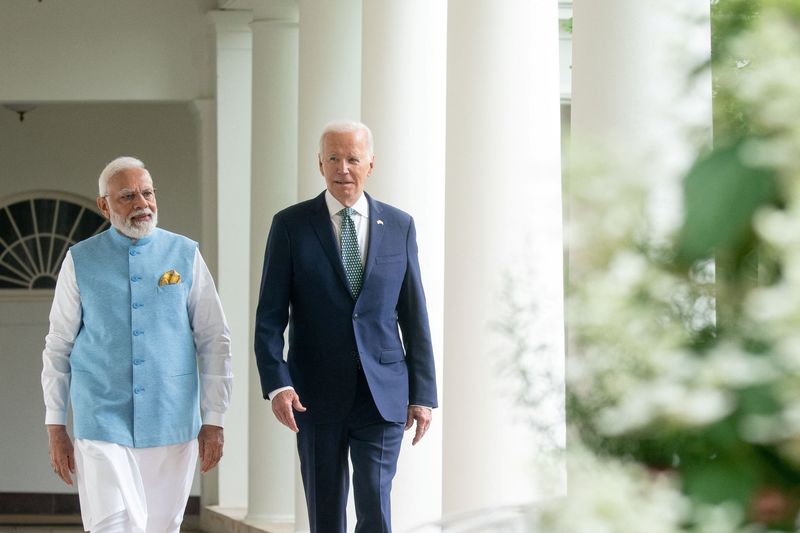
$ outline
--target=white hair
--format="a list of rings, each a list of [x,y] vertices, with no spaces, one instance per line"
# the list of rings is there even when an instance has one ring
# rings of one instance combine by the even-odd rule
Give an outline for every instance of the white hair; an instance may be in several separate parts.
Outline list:
[[[131,169],[144,169],[149,177],[149,174],[142,161],[133,157],[123,156],[124,157],[119,157],[108,163],[99,176],[98,184],[99,196],[102,197],[107,195],[108,183],[113,176],[120,172]]]
[[[367,151],[369,156],[372,157],[374,153],[374,144],[372,132],[366,125],[360,122],[352,120],[338,120],[329,123],[324,127],[319,140],[319,153],[322,154],[323,150],[323,144],[325,136],[331,133],[345,133],[363,131],[366,133],[367,139]]]

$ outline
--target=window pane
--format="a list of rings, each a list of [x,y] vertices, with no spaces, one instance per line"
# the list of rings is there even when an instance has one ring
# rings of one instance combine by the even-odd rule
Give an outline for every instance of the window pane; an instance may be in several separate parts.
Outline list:
[[[21,235],[28,235],[34,232],[33,220],[30,203],[27,201],[22,202],[18,202],[9,206],[9,210],[14,220]]]
[[[58,221],[56,227],[56,233],[66,236],[68,236],[75,222],[75,220],[82,208],[80,206],[64,201],[59,202]]]
[[[13,229],[11,221],[6,210],[4,209],[0,209],[0,237],[7,245],[14,242],[17,238],[17,236]]]
[[[41,233],[50,233],[53,228],[53,224],[56,206],[56,201],[52,199],[34,199],[34,208],[38,231]]]

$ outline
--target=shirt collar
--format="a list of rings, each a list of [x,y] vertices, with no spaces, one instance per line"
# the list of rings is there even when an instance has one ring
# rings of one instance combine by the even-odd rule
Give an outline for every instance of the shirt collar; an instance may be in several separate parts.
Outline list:
[[[345,206],[340,203],[327,189],[325,192],[325,198],[328,210],[331,217],[337,215]],[[352,207],[354,211],[365,218],[369,218],[369,205],[365,195],[363,193]]]

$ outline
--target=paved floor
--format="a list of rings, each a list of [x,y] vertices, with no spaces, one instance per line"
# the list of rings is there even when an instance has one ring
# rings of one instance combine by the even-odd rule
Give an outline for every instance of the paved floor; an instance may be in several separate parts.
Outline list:
[[[0,533],[81,533],[84,531],[81,525],[79,516],[41,516],[21,515],[17,516],[3,515],[2,521],[7,523],[0,523]],[[184,533],[201,533],[195,528],[189,528],[180,530]],[[193,527],[197,525],[197,516],[192,516],[187,519],[192,522]]]
[[[79,533],[83,530],[80,524],[80,517],[76,515],[52,516],[12,515],[3,515],[0,525],[0,533]]]
[[[84,529],[80,526],[50,525],[45,526],[41,525],[37,525],[33,526],[29,525],[24,526],[12,525],[4,525],[0,524],[0,533],[83,533]],[[182,533],[200,533],[196,530],[186,530],[182,529]]]
[[[0,533],[79,533],[83,532],[83,528],[79,526],[22,526],[0,525]]]

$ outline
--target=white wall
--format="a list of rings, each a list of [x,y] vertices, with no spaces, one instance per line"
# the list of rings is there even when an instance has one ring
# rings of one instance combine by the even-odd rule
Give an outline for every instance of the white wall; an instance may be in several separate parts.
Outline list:
[[[205,13],[215,2],[208,0],[71,0],[67,1],[25,1],[3,2],[0,18],[0,101],[89,100],[187,100],[213,94],[213,42]]]
[[[161,226],[200,241],[198,163],[197,142],[198,130],[190,104],[172,103],[152,104],[44,104],[27,114],[24,122],[20,123],[16,115],[0,106],[0,199],[19,192],[38,189],[57,189],[84,196],[93,201],[97,193],[97,177],[107,162],[119,155],[132,155],[143,160],[148,167],[156,185],[159,205],[159,222]]]
[[[43,105],[28,114],[22,124],[12,112],[0,107],[0,202],[11,195],[30,190],[57,190],[80,195],[93,200],[97,192],[97,177],[105,164],[117,155],[126,154],[140,157],[151,171],[157,189],[160,227],[189,236],[202,244],[197,143],[198,127],[190,104],[75,104]],[[39,375],[41,371],[41,352],[47,329],[51,296],[33,301],[3,299],[0,292],[0,471],[0,492],[70,492],[52,473],[49,464]],[[192,494],[200,494],[196,482]]]

